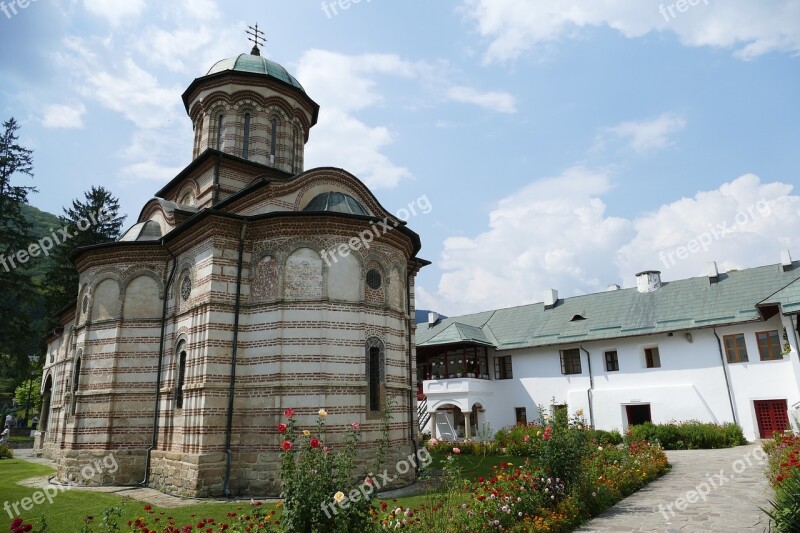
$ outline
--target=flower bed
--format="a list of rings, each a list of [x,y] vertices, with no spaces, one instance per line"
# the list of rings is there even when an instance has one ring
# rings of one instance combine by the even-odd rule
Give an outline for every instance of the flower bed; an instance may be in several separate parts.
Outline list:
[[[631,439],[621,446],[609,445],[606,436],[596,434],[586,426],[580,414],[569,421],[564,413],[540,423],[506,430],[502,436],[508,452],[520,456],[520,460],[501,464],[495,467],[490,477],[470,481],[462,478],[457,459],[463,452],[463,444],[434,443],[434,450],[450,452],[445,466],[444,487],[440,493],[430,495],[424,503],[411,508],[383,502],[375,518],[383,529],[405,528],[414,531],[489,531],[498,530],[563,532],[570,531],[587,519],[596,515],[666,472],[669,468],[666,457],[659,445]]]
[[[769,502],[771,509],[765,511],[769,519],[769,530],[776,533],[795,532],[800,522],[800,435],[776,435],[773,439],[764,443],[763,447],[768,456],[767,476],[771,485],[775,491],[775,499]]]
[[[658,441],[665,450],[711,449],[726,448],[743,445],[747,443],[743,435],[742,428],[736,424],[726,423],[721,425],[691,421],[676,423],[657,424],[647,423],[631,427],[629,431],[632,438],[639,440],[646,440],[652,442]]]

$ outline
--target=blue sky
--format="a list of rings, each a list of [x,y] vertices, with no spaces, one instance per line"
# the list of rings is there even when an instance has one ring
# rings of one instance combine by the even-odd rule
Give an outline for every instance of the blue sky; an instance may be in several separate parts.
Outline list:
[[[634,272],[657,267],[665,280],[704,274],[712,259],[724,270],[779,262],[781,249],[789,248],[800,259],[800,200],[797,189],[800,158],[800,0],[688,0],[684,3],[647,0],[476,0],[336,2],[325,11],[319,1],[111,0],[38,0],[12,6],[5,0],[8,16],[0,9],[0,116],[21,121],[23,142],[35,149],[36,193],[30,203],[53,213],[93,185],[103,184],[118,196],[131,225],[151,195],[191,161],[191,126],[180,101],[182,91],[219,59],[250,51],[244,29],[257,21],[269,40],[262,52],[291,71],[322,108],[307,149],[306,166],[341,166],[359,176],[393,212],[425,195],[434,208],[408,221],[423,238],[422,256],[435,262],[418,279],[418,305],[454,314],[541,301],[544,289],[555,288],[564,296],[602,290],[610,283],[632,286]]]

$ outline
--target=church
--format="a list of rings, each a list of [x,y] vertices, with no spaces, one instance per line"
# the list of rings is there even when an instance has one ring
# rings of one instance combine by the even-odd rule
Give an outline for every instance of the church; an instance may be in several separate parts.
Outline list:
[[[279,494],[280,436],[276,429],[286,408],[295,409],[301,427],[313,427],[320,409],[327,410],[327,441],[335,446],[353,422],[361,424],[364,467],[371,466],[382,431],[383,408],[391,405],[388,466],[416,452],[418,426],[414,377],[415,367],[414,278],[428,262],[419,258],[420,236],[387,210],[357,177],[340,168],[304,169],[304,151],[320,108],[286,68],[260,55],[258,29],[252,52],[219,61],[187,87],[182,98],[194,132],[191,162],[143,207],[137,221],[117,242],[77,250],[71,258],[81,277],[76,305],[60,312],[60,327],[50,334],[42,382],[43,408],[35,450],[57,463],[59,479],[75,479],[84,466],[112,452],[120,468],[95,479],[91,483],[149,486],[171,494],[195,497]],[[397,485],[411,483],[415,472],[398,473]]]

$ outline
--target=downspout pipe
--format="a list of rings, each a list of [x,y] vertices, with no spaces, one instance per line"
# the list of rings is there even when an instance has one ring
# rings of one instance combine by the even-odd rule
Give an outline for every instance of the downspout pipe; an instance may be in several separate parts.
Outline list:
[[[594,427],[593,400],[593,391],[594,385],[592,369],[591,362],[591,356],[589,351],[585,349],[581,344],[579,347],[582,351],[586,353],[587,357],[588,367],[590,382],[590,387],[587,392],[589,409],[589,418],[590,426]]]
[[[177,270],[177,258],[165,243],[161,243],[169,255],[172,266],[166,283],[163,290],[163,300],[161,324],[160,341],[158,360],[157,377],[155,387],[155,398],[152,437],[151,444],[146,452],[144,477],[140,484],[142,486],[147,486],[150,481],[150,468],[152,451],[157,448],[160,410],[160,398],[164,352],[168,304],[169,288],[172,284]]]
[[[728,374],[722,342],[715,328],[713,328],[713,332],[718,344],[719,353],[727,390],[733,421],[737,425],[739,424],[734,403],[730,382]]]
[[[241,291],[245,235],[247,227],[247,222],[245,219],[242,223],[238,247],[238,260],[233,334],[232,344],[230,377],[227,414],[226,441],[225,447],[226,461],[224,483],[224,495],[229,498],[233,497],[230,487],[230,483],[233,453],[231,447],[234,403],[237,359],[238,351],[238,341],[241,300]]]
[[[420,469],[419,460],[419,452],[414,430],[414,399],[415,393],[413,384],[412,363],[412,337],[413,331],[411,301],[411,292],[412,274],[408,273],[407,277],[406,296],[406,306],[407,346],[408,384],[409,385],[408,400],[409,438],[414,449],[415,457],[414,463],[415,467],[415,473],[418,473]]]

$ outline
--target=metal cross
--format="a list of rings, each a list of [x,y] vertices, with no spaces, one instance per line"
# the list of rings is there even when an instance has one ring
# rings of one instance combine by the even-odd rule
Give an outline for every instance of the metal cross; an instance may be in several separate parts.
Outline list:
[[[248,36],[248,40],[254,43],[254,46],[251,54],[256,55],[260,55],[259,45],[264,45],[266,41],[264,36],[264,32],[258,29],[258,23],[256,23],[254,27],[252,26],[248,26],[248,30],[245,31]]]

